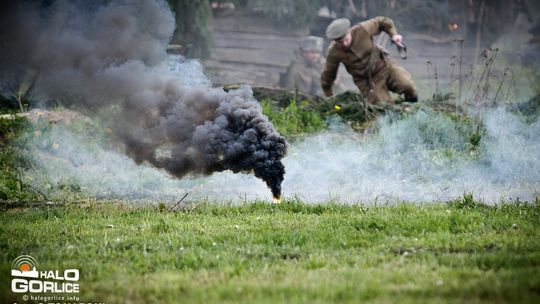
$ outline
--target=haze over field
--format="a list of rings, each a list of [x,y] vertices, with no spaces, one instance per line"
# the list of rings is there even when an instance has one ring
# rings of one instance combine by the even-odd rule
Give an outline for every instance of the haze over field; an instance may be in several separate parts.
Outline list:
[[[540,124],[538,120],[530,124],[523,121],[521,116],[502,107],[482,110],[482,122],[488,134],[483,137],[477,150],[467,153],[470,144],[458,129],[458,124],[443,114],[421,111],[405,119],[392,122],[391,118],[381,119],[377,132],[366,136],[356,133],[343,123],[333,122],[329,130],[296,141],[291,144],[288,155],[282,160],[287,170],[283,185],[285,197],[297,196],[309,202],[322,202],[334,199],[347,202],[426,201],[450,200],[466,193],[473,193],[475,197],[488,203],[496,203],[503,199],[532,201],[538,194],[540,187],[540,139]],[[38,158],[42,159],[42,165],[57,183],[72,181],[100,197],[125,197],[173,200],[186,192],[190,192],[190,198],[208,198],[222,200],[271,199],[266,186],[253,176],[228,172],[217,173],[210,177],[188,178],[177,180],[147,165],[137,166],[132,160],[121,154],[88,145],[86,137],[57,127],[38,141],[59,144],[62,148],[54,152],[58,159],[47,157],[50,150],[36,150]],[[194,60],[180,62],[178,57],[172,56],[169,61],[174,73],[181,75],[191,74],[189,86],[207,86],[208,82],[201,70],[200,64]]]
[[[420,111],[401,120],[384,118],[379,121],[377,131],[367,136],[357,134],[340,121],[331,122],[329,130],[295,141],[287,148],[285,141],[269,122],[247,86],[228,92],[213,88],[198,61],[177,56],[166,56],[166,48],[175,26],[172,13],[163,1],[112,1],[103,5],[58,1],[43,13],[29,8],[3,19],[15,25],[1,37],[14,42],[14,47],[2,50],[3,85],[7,85],[26,68],[38,74],[34,97],[84,108],[89,115],[118,121],[112,126],[117,149],[108,149],[95,145],[92,140],[59,125],[34,139],[33,158],[38,161],[41,170],[24,172],[36,187],[48,192],[54,184],[74,184],[99,197],[158,199],[173,200],[188,191],[191,198],[211,198],[220,200],[269,199],[271,195],[266,185],[270,186],[275,195],[279,195],[284,166],[283,192],[286,197],[296,196],[308,202],[335,200],[346,202],[426,201],[447,200],[469,193],[488,203],[518,199],[532,201],[540,194],[540,125],[538,117],[532,122],[525,122],[522,117],[504,107],[477,109],[477,114],[487,132],[474,150],[460,132],[458,123],[443,115],[428,111]],[[253,172],[267,184],[252,176]],[[230,170],[249,174],[233,174]]]

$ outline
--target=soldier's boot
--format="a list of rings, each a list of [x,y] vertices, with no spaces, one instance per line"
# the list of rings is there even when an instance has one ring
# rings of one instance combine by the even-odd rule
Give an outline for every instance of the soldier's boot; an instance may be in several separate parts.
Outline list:
[[[404,91],[405,101],[414,103],[418,101],[418,97],[415,89],[410,91]]]

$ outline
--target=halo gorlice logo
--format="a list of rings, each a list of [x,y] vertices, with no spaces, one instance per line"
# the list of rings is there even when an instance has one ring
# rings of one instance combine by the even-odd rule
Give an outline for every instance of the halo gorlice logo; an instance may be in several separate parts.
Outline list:
[[[21,255],[14,260],[12,264],[12,268],[11,272],[12,276],[23,277],[38,278],[39,275],[36,269],[37,264],[36,260],[32,257],[27,255]]]
[[[14,260],[12,264],[11,275],[12,276],[11,287],[12,292],[17,293],[79,293],[79,269],[67,269],[63,271],[55,270],[37,271],[37,263],[35,259],[28,255],[21,255]]]

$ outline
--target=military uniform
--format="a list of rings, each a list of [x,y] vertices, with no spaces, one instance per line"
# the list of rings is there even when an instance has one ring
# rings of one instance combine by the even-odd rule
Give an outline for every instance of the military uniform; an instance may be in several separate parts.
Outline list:
[[[299,48],[295,53],[295,58],[289,65],[283,85],[288,88],[288,89],[310,94],[323,96],[323,92],[320,86],[320,76],[325,63],[325,61],[322,56],[324,39],[320,37],[312,36],[307,36],[300,39]],[[312,54],[305,55],[308,57],[304,57],[305,52]]]
[[[321,75],[321,86],[326,96],[333,96],[333,91],[332,87],[336,78],[339,64],[343,63],[348,73],[352,75],[354,82],[364,97],[371,103],[395,103],[390,96],[389,91],[405,95],[405,100],[416,101],[417,97],[416,88],[410,73],[396,63],[388,59],[384,51],[373,42],[373,37],[383,31],[392,36],[397,34],[393,21],[386,17],[375,17],[375,18],[362,22],[350,28],[352,39],[351,45],[346,49],[334,40],[329,47],[325,67]],[[330,37],[334,39],[338,37]]]
[[[287,70],[286,82],[285,84],[288,89],[311,94],[312,95],[324,95],[320,84],[320,80],[321,72],[325,64],[324,58],[314,62],[306,59],[299,55],[294,59],[290,64]]]

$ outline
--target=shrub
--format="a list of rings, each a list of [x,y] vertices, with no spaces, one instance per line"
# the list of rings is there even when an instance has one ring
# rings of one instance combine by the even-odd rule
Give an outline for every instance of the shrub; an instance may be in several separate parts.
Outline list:
[[[326,125],[321,115],[317,112],[306,109],[306,103],[298,105],[296,100],[293,98],[288,106],[281,109],[276,109],[269,100],[263,100],[261,103],[263,109],[263,113],[268,116],[270,120],[279,133],[283,135],[288,139],[292,139],[303,134],[314,133],[325,128]]]

